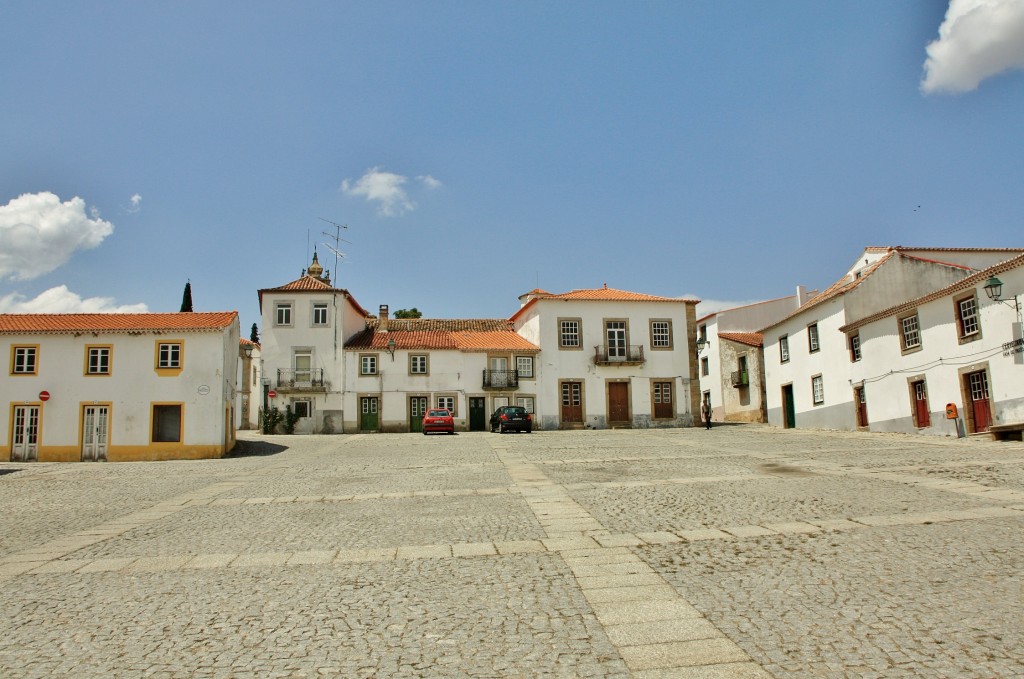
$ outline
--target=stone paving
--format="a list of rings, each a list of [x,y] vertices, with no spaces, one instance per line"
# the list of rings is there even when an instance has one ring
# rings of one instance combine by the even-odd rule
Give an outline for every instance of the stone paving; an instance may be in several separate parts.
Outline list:
[[[1024,447],[1020,443],[778,429],[749,425],[696,429],[497,434],[264,437],[244,432],[239,454],[223,460],[105,464],[0,464],[0,612],[0,677],[575,677],[657,679],[805,677],[1024,677],[1024,635],[1020,623],[1024,592]]]

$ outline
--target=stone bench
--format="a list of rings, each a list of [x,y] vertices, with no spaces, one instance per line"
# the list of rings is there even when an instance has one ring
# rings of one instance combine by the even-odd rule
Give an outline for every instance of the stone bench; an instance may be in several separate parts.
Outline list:
[[[994,440],[1005,440],[1020,441],[1024,440],[1024,422],[1014,423],[990,426],[988,431]]]

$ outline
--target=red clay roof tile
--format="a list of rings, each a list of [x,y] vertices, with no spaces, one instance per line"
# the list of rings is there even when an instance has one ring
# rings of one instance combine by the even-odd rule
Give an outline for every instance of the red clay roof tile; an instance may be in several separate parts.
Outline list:
[[[67,334],[91,332],[120,333],[170,331],[208,331],[217,330],[230,326],[238,317],[237,311],[225,312],[134,313],[90,314],[0,314],[0,334],[23,334],[28,333]]]

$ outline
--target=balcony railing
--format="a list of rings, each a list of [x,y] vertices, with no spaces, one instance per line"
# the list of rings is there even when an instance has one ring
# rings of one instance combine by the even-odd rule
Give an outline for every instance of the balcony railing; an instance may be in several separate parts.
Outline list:
[[[324,378],[324,369],[298,370],[289,370],[277,369],[277,384],[275,388],[282,391],[326,391],[328,385]]]
[[[731,374],[731,383],[733,387],[741,388],[749,385],[749,377],[747,371],[733,371]]]
[[[643,345],[614,346],[602,345],[594,346],[595,351],[594,362],[599,365],[637,365],[645,362],[644,351]]]
[[[487,370],[486,368],[483,372],[483,388],[488,389],[518,389],[518,370]]]

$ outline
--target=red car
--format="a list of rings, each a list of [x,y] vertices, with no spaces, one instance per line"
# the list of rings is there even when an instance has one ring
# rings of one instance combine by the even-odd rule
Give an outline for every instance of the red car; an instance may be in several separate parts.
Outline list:
[[[442,432],[450,434],[454,434],[454,420],[448,409],[429,409],[422,420],[422,430],[424,435],[433,432]]]

